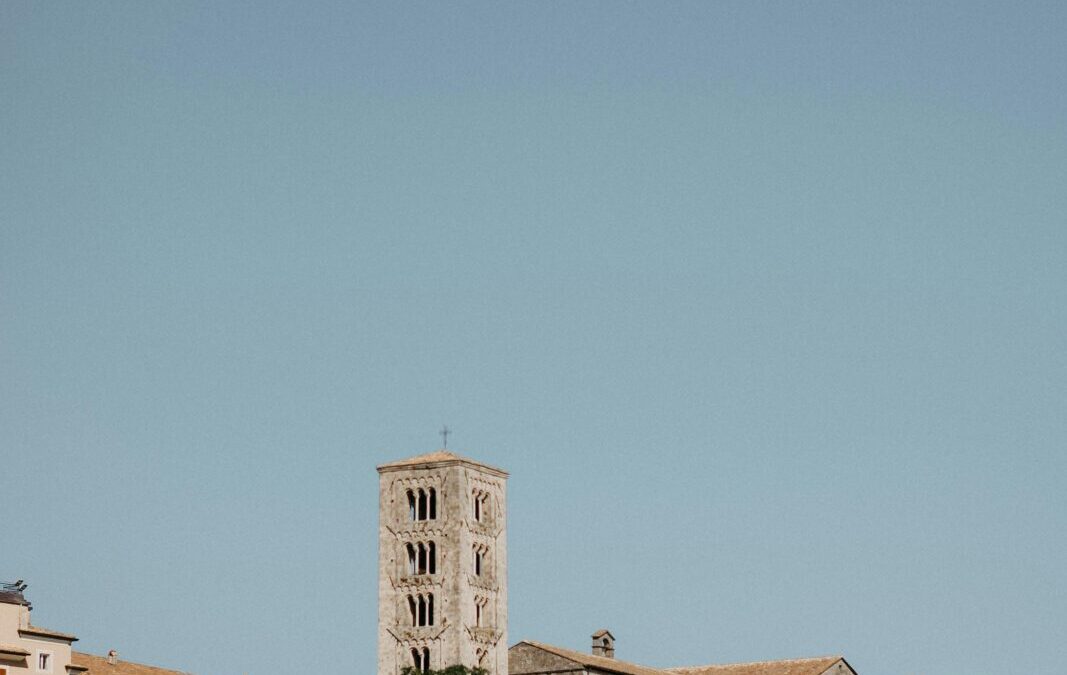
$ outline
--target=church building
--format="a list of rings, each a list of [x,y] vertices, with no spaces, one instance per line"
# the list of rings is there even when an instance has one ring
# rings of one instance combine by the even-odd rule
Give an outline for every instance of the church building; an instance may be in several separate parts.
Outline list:
[[[379,466],[379,554],[378,675],[399,675],[406,666],[422,671],[458,665],[484,669],[490,675],[857,675],[841,655],[737,664],[658,668],[637,665],[615,658],[615,638],[606,628],[594,632],[589,654],[528,640],[507,647],[506,471],[443,450]]]

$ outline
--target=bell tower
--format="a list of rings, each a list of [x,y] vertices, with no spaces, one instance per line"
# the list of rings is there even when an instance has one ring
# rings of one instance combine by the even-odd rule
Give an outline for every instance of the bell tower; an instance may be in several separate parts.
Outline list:
[[[492,675],[507,675],[506,472],[443,450],[379,466],[379,548],[378,675],[398,675],[406,665],[423,670],[459,665],[484,668]]]

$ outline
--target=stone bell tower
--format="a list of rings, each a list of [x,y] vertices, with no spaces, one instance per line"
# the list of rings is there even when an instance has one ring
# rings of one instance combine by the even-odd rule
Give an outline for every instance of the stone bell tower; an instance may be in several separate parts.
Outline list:
[[[443,450],[379,466],[379,550],[378,675],[397,675],[407,665],[422,670],[459,665],[484,668],[492,675],[507,675],[506,472]]]

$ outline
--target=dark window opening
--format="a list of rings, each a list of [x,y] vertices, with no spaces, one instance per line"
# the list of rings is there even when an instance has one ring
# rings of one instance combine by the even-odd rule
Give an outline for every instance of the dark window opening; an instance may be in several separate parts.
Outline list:
[[[418,491],[418,520],[427,520],[427,496],[425,491],[421,487]]]
[[[482,552],[478,550],[475,550],[474,555],[474,567],[475,575],[480,576],[482,572]]]

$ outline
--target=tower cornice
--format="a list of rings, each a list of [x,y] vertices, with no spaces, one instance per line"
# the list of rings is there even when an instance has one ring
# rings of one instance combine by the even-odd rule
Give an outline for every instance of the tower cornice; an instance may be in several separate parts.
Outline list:
[[[381,465],[376,468],[379,474],[390,472],[417,469],[428,469],[456,465],[465,465],[505,479],[510,475],[504,470],[464,457],[460,456],[446,450],[437,451]]]

